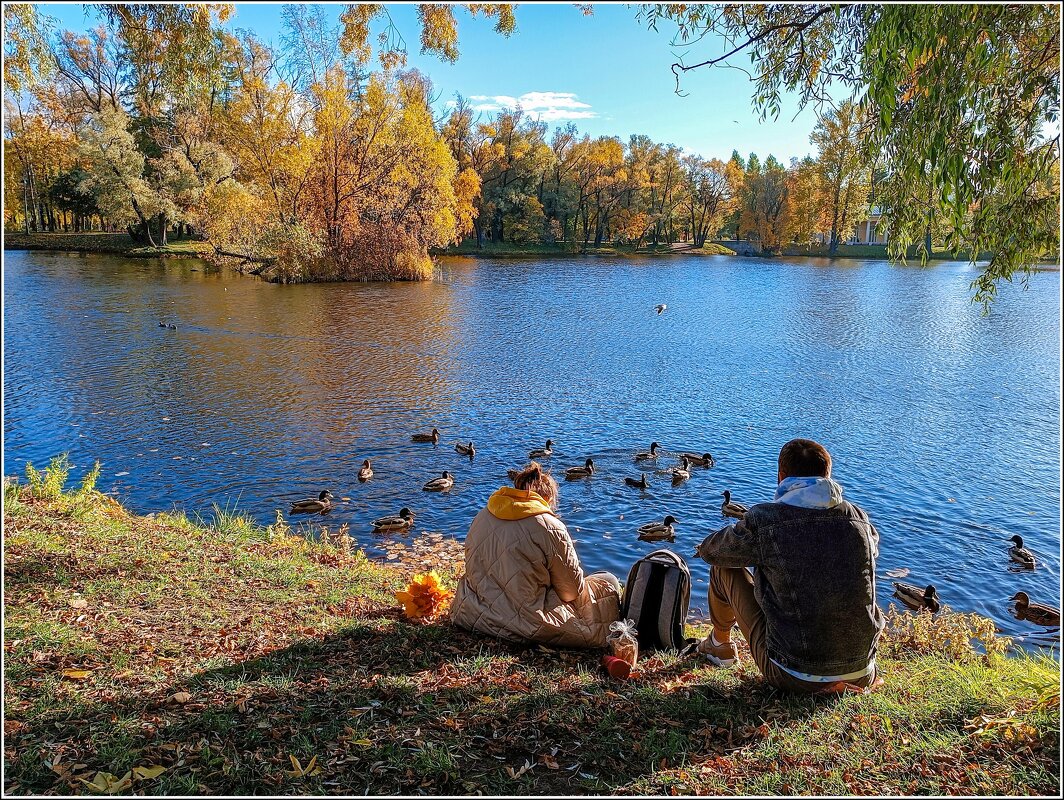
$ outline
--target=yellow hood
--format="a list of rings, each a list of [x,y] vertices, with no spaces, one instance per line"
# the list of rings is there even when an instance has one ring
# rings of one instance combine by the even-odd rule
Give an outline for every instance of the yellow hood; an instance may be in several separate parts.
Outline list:
[[[539,494],[531,490],[523,490],[510,487],[502,487],[490,496],[487,506],[490,513],[501,520],[512,521],[519,520],[547,513],[553,513],[550,507]]]

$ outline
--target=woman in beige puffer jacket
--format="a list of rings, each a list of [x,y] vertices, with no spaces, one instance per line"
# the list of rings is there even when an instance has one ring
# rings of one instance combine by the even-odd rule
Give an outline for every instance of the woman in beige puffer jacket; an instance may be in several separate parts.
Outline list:
[[[609,625],[619,617],[620,586],[616,577],[606,572],[584,576],[573,542],[564,524],[555,515],[558,484],[534,461],[513,480],[516,488],[502,487],[489,498],[488,505],[473,520],[465,542],[465,575],[459,583],[451,611],[451,621],[460,627],[514,641],[534,642],[558,647],[589,648],[605,647]]]

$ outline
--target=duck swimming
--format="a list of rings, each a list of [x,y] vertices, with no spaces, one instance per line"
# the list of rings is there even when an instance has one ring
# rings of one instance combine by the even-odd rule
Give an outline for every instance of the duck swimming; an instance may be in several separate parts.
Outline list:
[[[649,460],[656,459],[658,455],[657,451],[660,446],[657,442],[652,442],[650,446],[649,452],[645,452],[637,453],[634,457],[636,461]]]
[[[730,491],[726,490],[723,493],[724,501],[721,506],[721,512],[723,516],[736,518],[741,520],[749,510],[746,506],[732,501]]]
[[[527,456],[531,459],[550,457],[554,451],[552,447],[553,443],[552,439],[547,439],[544,448],[531,451]]]
[[[711,467],[715,466],[715,460],[711,454],[705,453],[700,456],[693,453],[683,452],[680,456],[686,456],[692,466]]]
[[[626,476],[624,480],[626,485],[644,490],[648,488],[649,484],[645,473],[642,473],[639,480],[632,478]]]
[[[1058,627],[1060,623],[1060,610],[1041,603],[1031,602],[1028,593],[1020,591],[1011,598],[1015,603],[1015,613],[1018,619],[1022,619],[1047,627]]]
[[[441,477],[433,479],[423,486],[423,490],[428,491],[445,491],[451,489],[454,484],[454,478],[448,471],[444,471]]]
[[[893,582],[895,596],[911,609],[918,610],[926,609],[933,613],[937,613],[940,607],[940,603],[936,588],[932,584],[922,588],[909,584],[897,582]]]
[[[434,427],[429,434],[420,433],[412,435],[412,440],[413,442],[438,444],[440,437],[438,429]]]
[[[638,528],[639,536],[638,538],[645,541],[658,541],[662,540],[675,541],[675,532],[674,527],[677,521],[673,515],[667,515],[663,521],[650,523],[643,525]]]
[[[455,451],[462,455],[466,455],[471,459],[475,456],[476,452],[475,448],[472,442],[470,441],[467,446],[460,443],[455,443]]]
[[[672,480],[672,486],[678,486],[690,478],[689,466],[691,461],[684,455],[681,460],[681,467],[671,468]]]
[[[565,470],[565,476],[566,480],[574,480],[589,477],[595,473],[595,466],[592,459],[588,458],[583,467],[572,467]]]
[[[331,499],[333,496],[329,490],[323,490],[319,495],[317,499],[311,498],[296,501],[291,504],[290,515],[301,514],[324,514],[331,510]]]
[[[667,308],[666,304],[662,303],[657,305],[655,309],[658,315],[661,315]]]
[[[1016,535],[1009,540],[1015,544],[1009,550],[1009,555],[1011,560],[1027,568],[1034,569],[1036,562],[1034,554],[1024,546],[1022,536]]]
[[[414,523],[414,516],[409,508],[405,507],[400,510],[399,515],[387,516],[374,520],[372,524],[376,532],[389,532],[406,530],[412,527]]]
[[[370,460],[366,459],[358,473],[358,480],[363,483],[371,479],[374,475],[371,465]]]

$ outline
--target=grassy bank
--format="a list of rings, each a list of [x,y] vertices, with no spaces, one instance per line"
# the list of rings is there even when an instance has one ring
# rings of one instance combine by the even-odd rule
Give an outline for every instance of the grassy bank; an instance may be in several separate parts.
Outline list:
[[[206,242],[190,239],[172,241],[165,247],[154,248],[137,244],[125,233],[88,232],[82,233],[39,233],[29,234],[6,231],[3,238],[4,249],[17,249],[99,253],[111,253],[131,257],[163,257],[200,258],[213,252],[213,248]]]
[[[686,245],[649,245],[641,247],[618,245],[584,247],[580,245],[566,242],[551,244],[522,244],[487,242],[479,248],[474,240],[466,240],[458,245],[433,251],[433,255],[440,256],[461,255],[494,258],[523,258],[567,256],[640,256],[663,255],[735,255],[735,252],[726,247],[709,242],[702,248]]]
[[[614,683],[599,673],[596,654],[517,647],[462,633],[445,623],[410,624],[397,612],[393,592],[405,583],[410,568],[369,562],[358,550],[307,541],[282,523],[264,529],[223,510],[197,523],[173,513],[137,517],[93,490],[91,473],[83,488],[64,491],[65,471],[61,465],[5,489],[5,790],[10,793],[208,793],[217,794],[441,793],[538,794],[606,793],[1055,794],[1059,786],[1059,662],[1045,657],[978,655],[967,644],[973,634],[1000,648],[983,622],[947,613],[938,622],[897,615],[880,660],[887,684],[873,693],[831,699],[791,698],[767,689],[751,666],[722,671],[670,656],[646,658],[638,679]],[[459,566],[443,564],[444,579],[453,583]]]

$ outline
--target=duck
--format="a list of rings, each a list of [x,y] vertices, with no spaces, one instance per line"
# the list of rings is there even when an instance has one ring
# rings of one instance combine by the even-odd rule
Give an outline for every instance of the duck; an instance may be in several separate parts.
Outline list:
[[[644,490],[648,488],[649,484],[645,473],[642,473],[639,480],[626,476],[624,480],[626,485]]]
[[[414,522],[414,516],[409,508],[405,507],[400,510],[398,515],[387,516],[376,519],[372,524],[375,530],[379,532],[390,532],[407,530],[413,526]]]
[[[650,523],[638,527],[639,539],[646,541],[657,541],[662,540],[675,541],[675,532],[674,527],[677,521],[673,515],[666,515],[663,521]]]
[[[1010,559],[1015,562],[1027,568],[1034,569],[1036,562],[1034,554],[1024,546],[1022,537],[1018,535],[1014,535],[1009,541],[1015,543],[1009,550]]]
[[[544,448],[531,451],[527,456],[531,459],[550,457],[553,452],[553,441],[547,438]]]
[[[724,501],[721,506],[721,512],[723,516],[736,518],[741,520],[749,510],[746,506],[732,501],[730,491],[726,490],[723,493]]]
[[[657,459],[657,451],[660,446],[657,442],[652,442],[650,446],[649,452],[645,452],[637,453],[634,457],[636,461],[649,460]]]
[[[667,305],[663,303],[656,305],[655,309],[658,315],[660,315],[667,309]]]
[[[715,460],[710,453],[705,453],[700,456],[694,453],[686,452],[679,454],[683,457],[686,456],[692,466],[711,467],[715,466]]]
[[[443,471],[442,476],[434,479],[430,481],[423,486],[423,490],[428,491],[445,491],[451,489],[454,484],[454,477],[447,471]]]
[[[1060,610],[1041,603],[1031,602],[1027,592],[1019,591],[1010,599],[1016,603],[1015,610],[1017,618],[1026,620],[1045,627],[1058,627],[1060,623]]]
[[[332,504],[331,499],[333,496],[329,490],[323,490],[317,498],[309,498],[296,501],[291,504],[290,515],[301,514],[324,514],[331,510]]]
[[[472,442],[470,441],[467,446],[460,443],[455,443],[455,451],[462,455],[466,455],[471,459],[475,456],[476,450]]]
[[[690,462],[686,456],[681,457],[681,466],[670,469],[672,476],[672,485],[676,486],[681,484],[690,478],[690,474],[689,470]]]
[[[936,588],[932,584],[922,588],[914,585],[898,582],[893,582],[895,596],[907,606],[915,610],[928,610],[932,613],[937,613],[940,607],[940,603]]]
[[[358,473],[358,480],[363,483],[371,479],[374,473],[372,469],[370,460],[366,459]]]
[[[430,434],[420,433],[412,435],[412,442],[426,443],[430,442],[435,445],[438,444],[440,436],[438,429],[434,427]]]
[[[595,466],[592,459],[588,458],[583,467],[572,467],[565,470],[565,476],[566,480],[573,480],[590,477],[595,473]]]

